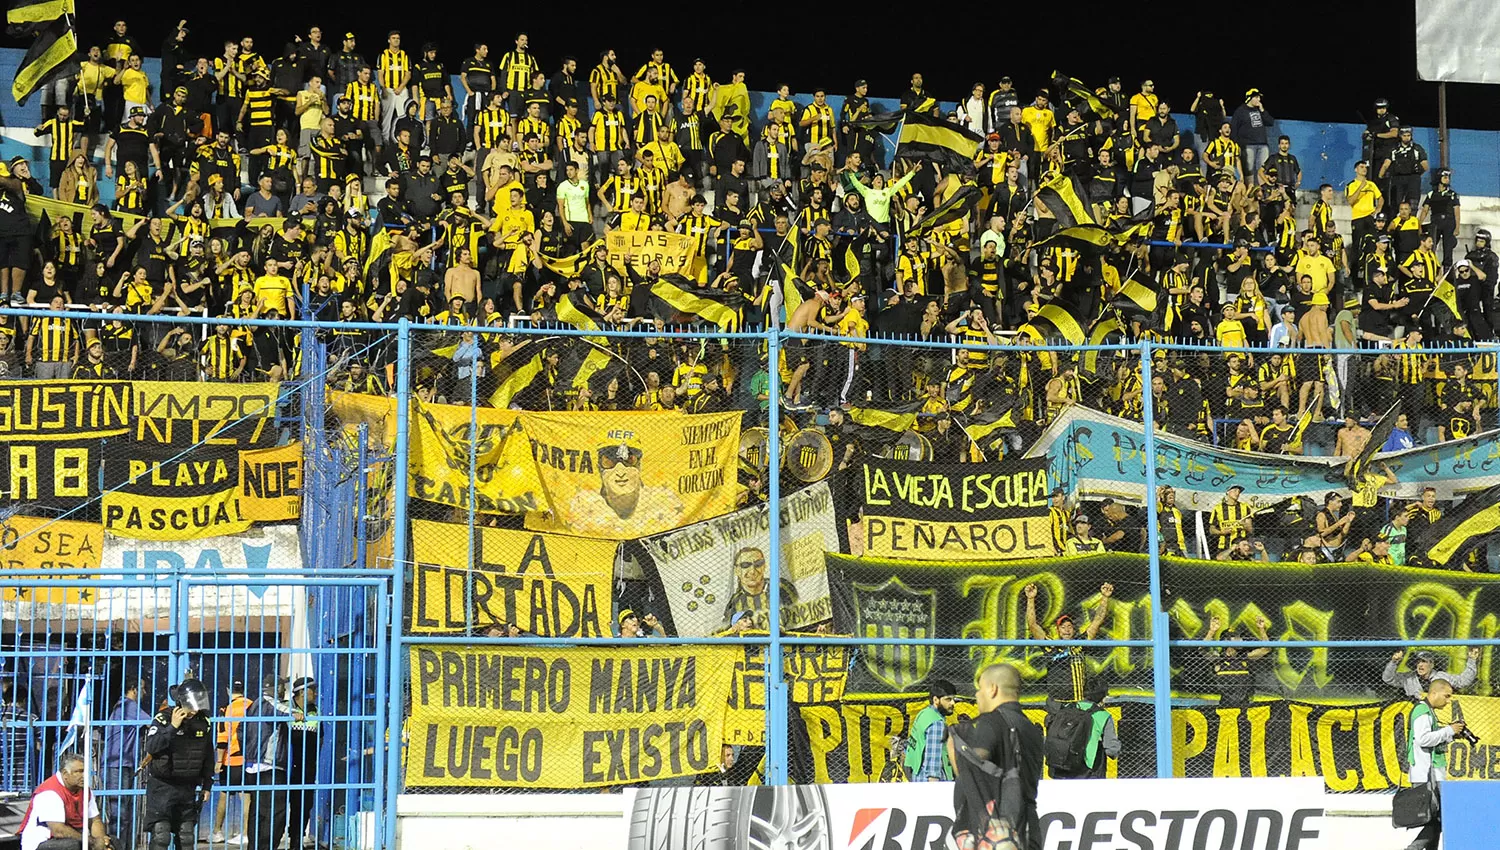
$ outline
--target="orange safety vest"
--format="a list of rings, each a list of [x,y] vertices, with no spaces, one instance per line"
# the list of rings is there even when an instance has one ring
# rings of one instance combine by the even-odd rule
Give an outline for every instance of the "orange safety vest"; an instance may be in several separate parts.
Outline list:
[[[222,765],[229,767],[242,767],[245,763],[238,731],[241,723],[235,719],[220,725],[217,740],[218,747],[221,752]],[[241,696],[233,699],[224,712],[224,718],[243,718],[247,710],[253,703],[249,698]]]

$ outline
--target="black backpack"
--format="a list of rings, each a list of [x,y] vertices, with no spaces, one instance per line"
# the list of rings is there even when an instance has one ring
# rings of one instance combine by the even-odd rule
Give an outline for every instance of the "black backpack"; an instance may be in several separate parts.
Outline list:
[[[1051,775],[1055,777],[1079,775],[1088,772],[1087,751],[1092,734],[1093,720],[1090,712],[1086,712],[1071,703],[1061,703],[1049,714],[1044,747],[1045,759]]]

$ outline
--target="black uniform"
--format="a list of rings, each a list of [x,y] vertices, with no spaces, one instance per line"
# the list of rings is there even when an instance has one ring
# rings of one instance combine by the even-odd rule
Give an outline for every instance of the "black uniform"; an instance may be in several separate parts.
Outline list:
[[[1367,134],[1366,159],[1370,163],[1372,172],[1378,174],[1380,166],[1390,155],[1397,145],[1398,141],[1396,137],[1388,138],[1379,138],[1375,135],[1399,127],[1400,121],[1398,117],[1388,111],[1385,116],[1376,115],[1367,124]],[[1388,177],[1375,180],[1387,201],[1387,208],[1394,210],[1395,205],[1391,200],[1390,181]]]
[[[1461,203],[1459,196],[1451,187],[1438,184],[1422,203],[1430,210],[1429,225],[1436,245],[1441,245],[1444,267],[1451,267],[1453,262],[1453,251],[1457,244],[1456,232],[1457,228],[1457,210]]]
[[[196,847],[196,831],[201,802],[198,790],[208,791],[212,784],[215,762],[215,737],[206,718],[200,713],[185,719],[177,729],[172,726],[172,708],[157,713],[152,719],[145,741],[145,751],[152,758],[148,767],[144,825],[149,836],[149,850],[167,850],[175,837],[177,850],[191,850]]]
[[[1427,161],[1427,153],[1419,143],[1398,144],[1391,152],[1388,158],[1390,166],[1385,173],[1391,185],[1387,203],[1393,208],[1398,207],[1403,200],[1408,201],[1415,210],[1420,200],[1421,177],[1423,173],[1423,162]]]

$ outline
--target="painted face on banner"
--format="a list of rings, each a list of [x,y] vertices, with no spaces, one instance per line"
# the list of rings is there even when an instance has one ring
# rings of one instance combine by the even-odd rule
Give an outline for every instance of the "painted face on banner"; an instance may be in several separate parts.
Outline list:
[[[735,570],[740,589],[746,594],[757,595],[764,592],[767,583],[766,558],[761,550],[754,548],[747,548],[739,551],[735,557]]]

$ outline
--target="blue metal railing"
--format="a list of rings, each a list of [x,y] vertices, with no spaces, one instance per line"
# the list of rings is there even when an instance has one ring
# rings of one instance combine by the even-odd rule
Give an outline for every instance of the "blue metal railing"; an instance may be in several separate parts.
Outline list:
[[[403,739],[406,658],[412,644],[562,647],[617,647],[616,638],[417,636],[405,633],[405,596],[410,580],[411,520],[407,474],[411,458],[409,411],[414,393],[411,363],[417,341],[430,332],[456,330],[417,325],[404,318],[389,324],[112,316],[147,323],[302,329],[304,350],[301,399],[306,475],[304,502],[317,504],[319,513],[304,509],[302,535],[306,563],[293,579],[276,570],[244,570],[234,581],[284,581],[304,588],[312,601],[314,646],[308,650],[289,646],[201,646],[188,591],[214,583],[193,574],[160,575],[143,582],[129,570],[104,568],[91,575],[92,586],[173,594],[161,636],[167,640],[172,676],[179,676],[194,655],[210,659],[249,651],[275,658],[311,651],[317,660],[313,675],[325,683],[347,675],[346,690],[328,720],[364,730],[341,751],[326,740],[323,758],[352,764],[332,781],[318,785],[321,830],[328,830],[343,798],[349,806],[377,812],[376,847],[395,847],[396,801],[404,786]],[[328,403],[322,381],[328,358],[316,331],[367,330],[394,339],[396,376],[392,389],[395,423],[389,456],[368,454],[365,429],[357,446],[337,445],[320,432]],[[1089,641],[1091,647],[1150,649],[1153,667],[1150,698],[1155,707],[1155,765],[1158,775],[1171,775],[1174,761],[1171,708],[1171,651],[1220,647],[1296,649],[1356,649],[1471,646],[1500,647],[1500,638],[1444,638],[1360,640],[1194,640],[1170,638],[1160,557],[1152,544],[1149,553],[1150,638]],[[769,390],[767,408],[769,469],[779,469],[781,450],[781,375],[775,364],[787,341],[831,341],[831,336],[770,329],[732,333],[698,330],[598,331],[567,328],[463,326],[462,330],[489,335],[728,341],[765,344]],[[731,645],[764,647],[768,659],[780,658],[788,648],[806,646],[1055,647],[1059,640],[995,640],[844,637],[784,633],[780,598],[769,593],[769,635],[659,638],[653,644],[671,646]],[[766,783],[785,784],[790,778],[787,733],[791,708],[784,678],[772,675],[766,681]],[[379,464],[391,465],[391,560],[368,563],[366,470]],[[1143,386],[1150,386],[1156,351],[1267,354],[1269,349],[1146,342],[1110,345],[1026,345],[1023,352],[1105,352],[1139,358]],[[780,587],[783,575],[779,475],[769,477],[769,587]],[[920,349],[1014,351],[1018,346],[1003,344],[970,345],[951,340],[871,337],[840,340]],[[1145,524],[1154,536],[1158,517],[1154,494],[1158,480],[1155,429],[1144,428]],[[77,586],[76,570],[31,571],[8,581],[37,588]],[[143,665],[162,656],[160,649],[145,646],[113,649],[109,655]],[[1464,349],[1432,347],[1399,350],[1400,354],[1452,355]],[[83,635],[48,631],[45,638],[63,645],[81,644]],[[1282,348],[1277,354],[1353,354],[1361,352]],[[470,481],[476,479],[478,440],[468,441]],[[1153,421],[1154,401],[1149,390],[1142,395],[1143,421]],[[361,701],[355,687],[372,681],[376,702]],[[349,757],[356,746],[375,753],[367,766]],[[0,308],[0,315],[35,317],[46,312]],[[36,720],[36,729],[57,729],[65,719]],[[477,523],[472,493],[466,517],[471,528]],[[477,388],[477,376],[470,376],[470,398]],[[471,430],[478,424],[477,409],[469,418]]]

